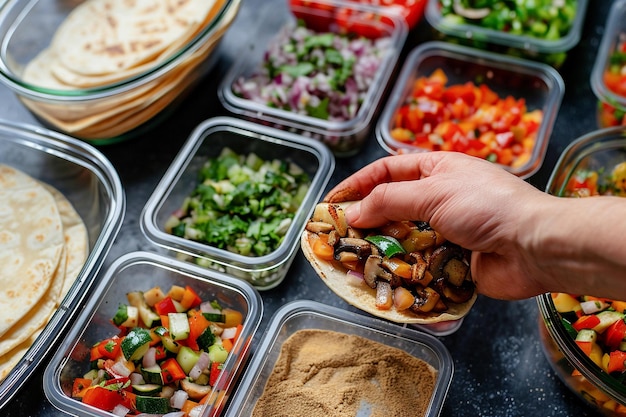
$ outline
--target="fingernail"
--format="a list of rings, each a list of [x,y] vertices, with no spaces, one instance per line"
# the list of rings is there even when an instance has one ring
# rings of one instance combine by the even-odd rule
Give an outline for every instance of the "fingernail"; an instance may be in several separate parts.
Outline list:
[[[348,223],[349,224],[355,221],[360,217],[361,204],[362,203],[358,202],[351,205],[347,208],[345,212],[346,216],[346,219]]]

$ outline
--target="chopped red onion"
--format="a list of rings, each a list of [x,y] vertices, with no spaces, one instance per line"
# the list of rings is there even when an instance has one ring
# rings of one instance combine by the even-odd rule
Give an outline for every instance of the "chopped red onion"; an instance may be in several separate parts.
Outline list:
[[[203,351],[199,354],[199,358],[192,368],[189,373],[189,377],[194,380],[198,378],[202,373],[206,369],[207,369],[210,363],[210,358],[207,352]]]
[[[183,390],[176,390],[170,399],[170,405],[174,408],[178,409],[182,409],[185,403],[188,398],[188,393]]]
[[[225,328],[222,333],[221,336],[222,339],[232,339],[236,336],[237,330],[237,328],[235,327],[228,327],[230,328]]]
[[[118,416],[123,417],[127,415],[130,411],[130,409],[120,404],[119,404],[115,406],[111,412],[115,415]]]
[[[154,347],[150,347],[144,355],[142,359],[142,364],[144,368],[148,368],[153,366],[156,365],[156,348]]]
[[[117,375],[122,377],[126,377],[130,376],[131,372],[129,368],[120,360],[117,360],[111,367],[111,371],[112,371]]]

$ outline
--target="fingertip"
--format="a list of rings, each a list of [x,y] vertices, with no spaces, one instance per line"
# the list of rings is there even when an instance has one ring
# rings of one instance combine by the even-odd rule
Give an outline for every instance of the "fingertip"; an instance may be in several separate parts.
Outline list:
[[[345,213],[348,224],[351,224],[355,222],[359,219],[361,211],[361,202],[355,202],[355,203],[346,208]]]

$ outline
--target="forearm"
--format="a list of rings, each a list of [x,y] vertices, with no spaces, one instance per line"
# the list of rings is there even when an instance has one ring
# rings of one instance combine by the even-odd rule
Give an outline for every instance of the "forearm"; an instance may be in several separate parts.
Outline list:
[[[626,200],[619,197],[595,197],[576,199],[550,197],[528,215],[527,224],[523,226],[529,233],[520,237],[522,244],[546,276],[535,278],[544,282],[545,287],[551,291],[602,296],[611,298],[626,299]]]

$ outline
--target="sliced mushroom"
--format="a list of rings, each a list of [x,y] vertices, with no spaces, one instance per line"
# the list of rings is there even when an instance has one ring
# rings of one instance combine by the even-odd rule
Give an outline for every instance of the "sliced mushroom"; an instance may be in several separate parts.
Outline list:
[[[412,284],[419,284],[423,286],[428,286],[432,279],[432,275],[427,270],[428,266],[428,262],[425,260],[420,252],[413,252],[409,255],[413,262],[411,265],[411,276],[408,281]]]
[[[425,287],[425,288],[418,290],[416,295],[415,302],[411,307],[412,312],[421,313],[430,312],[434,310],[440,300],[440,295],[437,291],[430,287]]]
[[[363,272],[364,280],[370,288],[376,288],[377,282],[379,278],[385,281],[390,282],[392,278],[392,275],[382,267],[382,257],[377,255],[370,255],[367,259],[365,263]]]
[[[444,276],[444,268],[451,259],[464,260],[464,252],[462,248],[457,245],[449,244],[444,244],[435,249],[432,253],[429,260],[429,267],[428,269],[436,280]]]
[[[334,226],[332,224],[320,221],[308,221],[306,225],[306,230],[311,232],[314,233],[328,233],[334,230]]]
[[[490,14],[491,9],[486,7],[482,8],[467,8],[462,4],[462,0],[453,0],[453,9],[456,14],[469,19],[480,19],[484,18]]]
[[[443,298],[447,300],[451,301],[455,303],[463,303],[469,300],[473,296],[475,288],[473,282],[469,280],[464,280],[461,286],[455,286],[448,283],[444,281],[442,286],[439,291]]]
[[[181,388],[188,394],[190,399],[196,400],[200,400],[210,393],[213,388],[209,385],[202,385],[192,382],[187,379],[182,379],[180,382]]]
[[[341,261],[341,258],[349,259],[345,256],[345,252],[354,254],[356,256],[349,256],[352,260],[350,261],[356,261],[366,259],[371,253],[371,244],[367,241],[363,239],[351,238],[340,238],[335,246],[334,258]]]
[[[452,285],[457,286],[461,286],[468,275],[469,267],[467,263],[460,259],[452,258],[443,266],[443,275],[448,281]]]
[[[340,237],[338,232],[334,229],[328,233],[328,239],[327,243],[333,247],[337,245],[341,237]]]

